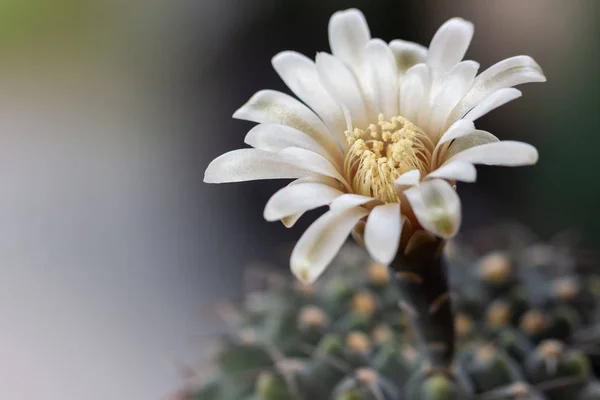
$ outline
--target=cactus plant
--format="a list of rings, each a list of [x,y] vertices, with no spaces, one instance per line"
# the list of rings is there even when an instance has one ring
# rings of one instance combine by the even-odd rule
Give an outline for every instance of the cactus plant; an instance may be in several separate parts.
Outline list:
[[[479,255],[464,246],[453,243],[445,250],[454,309],[441,318],[454,317],[454,324],[428,320],[418,321],[421,313],[436,314],[441,301],[399,307],[407,287],[398,288],[397,272],[371,261],[355,247],[345,247],[334,263],[334,271],[312,286],[306,286],[289,279],[266,279],[265,288],[248,296],[222,336],[213,358],[215,374],[198,386],[190,385],[177,396],[182,400],[397,400],[512,399],[585,400],[600,399],[600,310],[599,277],[591,272],[580,272],[572,265],[566,269],[559,266],[558,247],[537,245],[509,247]],[[411,294],[418,302],[426,298],[423,294]],[[445,346],[451,338],[455,353]]]
[[[529,377],[512,357],[533,365],[529,379],[541,385],[555,378],[582,378],[590,369],[580,363],[588,358],[547,339],[570,340],[591,317],[576,281],[555,285],[566,297],[546,296],[544,290],[519,290],[515,283],[539,282],[537,269],[521,279],[513,274],[510,255],[488,256],[474,277],[451,280],[442,253],[447,241],[458,233],[463,213],[455,183],[476,181],[475,164],[510,166],[534,165],[539,157],[535,147],[521,142],[502,141],[488,132],[475,129],[474,120],[522,94],[513,85],[546,81],[540,66],[528,55],[505,59],[477,75],[479,63],[463,59],[473,35],[473,24],[460,18],[449,19],[434,35],[428,48],[398,39],[389,43],[372,38],[365,16],[357,9],[335,12],[328,25],[332,54],[318,53],[314,62],[298,53],[285,51],[272,58],[274,69],[304,104],[283,93],[270,90],[258,91],[233,117],[259,123],[244,139],[252,148],[233,150],[214,159],[204,173],[207,184],[278,178],[297,179],[273,195],[265,207],[264,218],[290,227],[308,210],[328,205],[330,209],[310,226],[296,244],[289,260],[292,273],[305,284],[313,284],[325,271],[350,234],[378,264],[364,268],[368,262],[352,263],[339,276],[310,289],[287,283],[271,285],[243,307],[215,358],[216,378],[191,396],[203,399],[374,399],[426,400],[464,398],[510,384],[509,392],[525,397],[531,391],[521,383]],[[546,364],[556,366],[542,374],[531,374]],[[455,314],[452,292],[460,294],[456,304],[462,314]],[[456,315],[461,316],[459,333],[470,336],[457,338]],[[532,360],[529,346],[543,346]],[[564,394],[564,385],[545,390]],[[470,293],[453,290],[453,288],[470,288]],[[495,301],[488,311],[487,302]]]

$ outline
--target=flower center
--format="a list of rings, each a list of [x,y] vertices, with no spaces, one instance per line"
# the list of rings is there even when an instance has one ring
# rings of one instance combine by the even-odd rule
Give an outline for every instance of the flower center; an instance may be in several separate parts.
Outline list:
[[[380,113],[378,123],[369,125],[365,130],[357,128],[352,131],[345,132],[349,146],[344,163],[345,172],[354,192],[360,194],[376,198],[386,203],[398,202],[399,199],[393,183],[400,175],[411,170],[418,169],[423,176],[429,170],[434,146],[430,138],[419,128],[406,119],[400,116],[393,117],[388,121]]]

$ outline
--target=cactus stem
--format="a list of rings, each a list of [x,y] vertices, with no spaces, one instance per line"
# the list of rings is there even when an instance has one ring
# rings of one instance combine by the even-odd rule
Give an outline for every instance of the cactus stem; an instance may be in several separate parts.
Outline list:
[[[433,368],[448,370],[452,361],[455,344],[454,319],[449,292],[448,283],[442,258],[442,250],[445,242],[440,238],[433,241],[421,244],[407,253],[400,252],[396,258],[390,265],[390,277],[399,291],[401,300],[398,305],[410,316],[412,324]]]

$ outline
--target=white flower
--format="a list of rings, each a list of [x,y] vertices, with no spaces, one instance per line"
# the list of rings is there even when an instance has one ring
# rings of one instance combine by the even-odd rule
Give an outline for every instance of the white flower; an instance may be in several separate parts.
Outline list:
[[[266,179],[297,179],[273,195],[266,205],[264,216],[269,221],[281,220],[289,228],[306,211],[327,205],[331,208],[310,226],[298,242],[291,256],[291,269],[299,279],[312,282],[321,274],[351,233],[364,244],[373,258],[383,264],[390,264],[400,247],[405,252],[432,234],[442,238],[452,237],[459,229],[461,218],[460,200],[454,187],[455,181],[472,182],[477,178],[474,164],[517,166],[535,164],[539,155],[532,145],[513,141],[500,141],[492,134],[475,128],[473,121],[492,110],[521,96],[521,92],[511,87],[524,83],[546,81],[540,67],[529,56],[519,56],[500,61],[477,76],[478,62],[462,60],[473,35],[473,24],[458,18],[450,19],[435,34],[428,49],[415,43],[398,40],[387,43],[379,39],[371,39],[369,28],[361,11],[353,9],[334,13],[329,24],[329,36],[332,54],[318,53],[315,61],[295,52],[285,51],[272,58],[273,66],[286,84],[305,104],[284,93],[268,90],[258,91],[233,117],[260,123],[246,135],[245,142],[254,148],[235,150],[216,158],[205,171],[205,182],[216,183]]]

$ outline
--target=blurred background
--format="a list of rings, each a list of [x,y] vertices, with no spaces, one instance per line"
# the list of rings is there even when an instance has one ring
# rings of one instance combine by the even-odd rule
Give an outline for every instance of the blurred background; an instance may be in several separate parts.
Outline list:
[[[356,7],[364,10],[374,37],[401,38],[427,44],[438,26],[450,17],[459,16],[475,22],[475,36],[467,57],[481,62],[482,69],[508,56],[531,54],[544,69],[549,83],[523,86],[524,97],[479,120],[478,126],[502,138],[529,141],[540,150],[540,161],[536,167],[513,169],[481,168],[477,185],[460,185],[465,212],[464,231],[508,219],[524,222],[544,238],[567,228],[579,230],[590,248],[600,239],[600,186],[596,175],[600,162],[596,152],[600,142],[600,2],[589,0],[422,1],[336,0],[0,0],[0,371],[0,399],[162,399],[182,384],[176,365],[194,360],[206,344],[198,338],[213,326],[206,312],[217,298],[240,296],[244,283],[243,267],[258,262],[286,267],[290,246],[320,211],[312,212],[291,230],[263,220],[262,211],[267,199],[283,182],[254,182],[231,185],[207,185],[202,182],[204,170],[213,157],[239,147],[252,124],[231,119],[231,114],[255,92],[264,88],[286,90],[269,63],[272,55],[289,48],[313,57],[317,51],[328,51],[327,22],[334,10]]]

